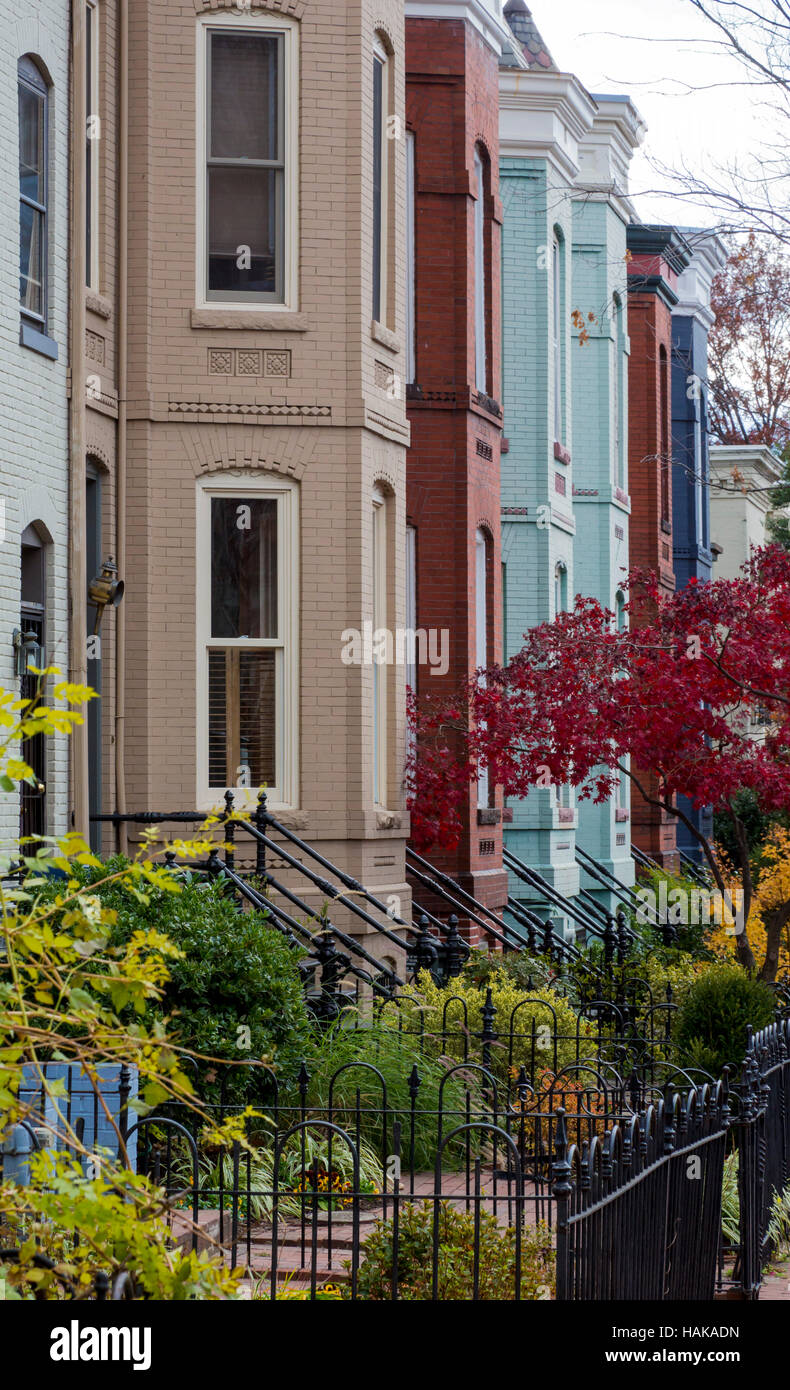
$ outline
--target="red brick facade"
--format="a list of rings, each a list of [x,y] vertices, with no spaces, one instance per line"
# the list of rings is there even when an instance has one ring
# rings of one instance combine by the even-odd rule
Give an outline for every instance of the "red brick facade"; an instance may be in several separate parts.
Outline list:
[[[500,309],[500,252],[501,210],[498,197],[498,58],[480,34],[464,20],[406,19],[407,126],[414,133],[415,165],[416,382],[407,390],[412,442],[407,465],[407,520],[416,530],[418,628],[449,629],[450,666],[446,677],[433,676],[426,666],[418,669],[418,694],[452,692],[476,666],[476,531],[481,529],[487,537],[487,661],[501,660],[500,444],[501,440]],[[480,815],[477,788],[471,788],[461,843],[455,852],[431,855],[435,863],[491,908],[501,908],[506,900],[506,874],[502,866],[501,795]],[[475,274],[476,146],[482,150],[485,179],[486,391],[476,389]]]
[[[672,420],[671,397],[672,309],[677,300],[675,286],[691,252],[674,228],[633,225],[628,228],[628,329],[630,340],[628,405],[629,413],[629,487],[632,509],[630,528],[630,565],[655,572],[665,592],[674,593],[672,514]],[[632,838],[639,848],[669,870],[678,868],[675,821],[669,814],[648,804],[632,785]],[[658,792],[655,780],[634,769],[652,797]]]

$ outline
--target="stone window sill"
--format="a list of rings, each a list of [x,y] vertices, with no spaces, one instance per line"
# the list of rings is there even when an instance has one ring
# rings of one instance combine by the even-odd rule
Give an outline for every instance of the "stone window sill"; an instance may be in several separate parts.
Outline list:
[[[304,315],[287,310],[277,311],[250,309],[236,309],[219,307],[192,308],[190,317],[192,329],[227,329],[239,331],[278,332],[305,332],[309,330],[309,322]]]
[[[378,343],[386,347],[394,353],[400,353],[400,342],[396,335],[382,324],[374,320],[371,323],[371,338]]]
[[[570,465],[571,461],[571,456],[569,451],[560,442],[554,441],[554,459],[565,465]]]
[[[45,333],[31,324],[23,320],[20,326],[20,344],[54,361],[58,361],[58,344]]]
[[[112,301],[94,290],[86,289],[85,305],[87,309],[106,320],[110,319],[112,315]]]

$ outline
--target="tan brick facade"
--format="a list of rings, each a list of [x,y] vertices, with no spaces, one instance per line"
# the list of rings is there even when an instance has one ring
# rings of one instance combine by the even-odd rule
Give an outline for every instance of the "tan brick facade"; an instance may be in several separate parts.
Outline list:
[[[120,713],[127,811],[199,809],[198,754],[196,595],[199,568],[208,558],[197,549],[197,493],[206,480],[237,478],[240,496],[253,479],[292,482],[298,506],[298,686],[290,697],[300,768],[288,804],[271,809],[373,889],[398,895],[407,908],[403,861],[408,825],[401,786],[405,717],[402,670],[387,668],[386,805],[373,803],[373,671],[369,665],[343,665],[341,634],[372,619],[371,509],[376,484],[387,497],[387,626],[404,624],[405,449],[409,438],[401,381],[404,298],[404,42],[402,5],[396,0],[266,0],[246,6],[179,0],[132,0],[129,8],[128,359],[125,538],[126,708],[114,710],[113,615],[105,620],[103,809],[117,805],[111,739]],[[298,247],[294,300],[284,309],[250,303],[241,308],[201,303],[195,274],[199,193],[198,29],[208,18],[232,29],[266,13],[293,21],[298,53],[298,108],[290,113],[298,144]],[[392,139],[388,143],[386,324],[372,324],[372,235],[373,47],[377,37],[387,54]],[[89,412],[89,448],[109,470],[104,498],[105,549],[114,550],[115,351],[113,294],[88,299],[88,352],[103,351],[102,398]],[[102,288],[114,285],[118,161],[105,154],[102,209]],[[102,100],[105,104],[105,153],[116,148],[114,89],[117,62],[112,0],[105,0]]]

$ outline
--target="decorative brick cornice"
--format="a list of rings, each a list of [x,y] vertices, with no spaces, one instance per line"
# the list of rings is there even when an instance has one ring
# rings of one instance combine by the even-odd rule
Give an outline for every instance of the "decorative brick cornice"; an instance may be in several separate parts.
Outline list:
[[[299,19],[303,17],[306,7],[307,0],[250,0],[250,4],[239,4],[237,0],[194,0],[196,13],[201,14],[229,10],[242,15],[247,12],[256,10],[280,13],[288,17]]]
[[[283,405],[252,402],[180,401],[169,400],[168,411],[170,415],[231,416],[276,419],[286,421],[290,418],[304,419],[318,417],[331,417],[332,407],[328,405]]]
[[[273,472],[300,480],[303,476],[311,460],[315,446],[315,437],[309,432],[288,431],[285,439],[272,442],[268,434],[256,427],[238,428],[200,425],[185,425],[181,432],[183,450],[195,477],[231,472],[239,476],[252,472]]]

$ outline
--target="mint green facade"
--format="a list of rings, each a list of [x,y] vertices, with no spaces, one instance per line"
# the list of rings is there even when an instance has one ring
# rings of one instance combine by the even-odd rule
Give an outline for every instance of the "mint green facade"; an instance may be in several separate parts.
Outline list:
[[[573,607],[576,594],[592,596],[616,613],[623,600],[619,589],[628,571],[627,396],[628,373],[626,225],[632,214],[626,195],[628,161],[641,135],[641,120],[627,98],[591,98],[573,77],[555,70],[500,75],[500,188],[503,207],[502,274],[504,449],[501,466],[505,659],[520,649],[525,631]],[[625,885],[633,884],[628,783],[626,778],[616,797],[601,806],[578,800],[572,789],[546,786],[508,805],[513,820],[505,825],[505,847],[566,898],[575,899],[589,912],[589,900],[578,897],[585,890],[609,913],[621,904],[615,893],[577,864],[577,845]],[[510,896],[546,916],[546,901],[510,872]],[[549,912],[573,936],[573,922],[554,906]]]
[[[628,375],[626,225],[620,211],[605,194],[584,193],[573,205],[573,299],[585,322],[585,342],[574,328],[573,359],[573,413],[580,426],[574,433],[575,574],[579,592],[596,598],[623,621],[618,612],[624,602],[621,586],[629,570],[628,425]],[[631,852],[629,783],[626,778],[617,797],[599,805],[581,800],[578,809],[578,845],[622,883],[633,884],[635,872]],[[616,911],[618,900],[584,871],[580,882],[608,911]]]
[[[500,188],[504,211],[502,266],[503,396],[508,450],[501,463],[504,630],[505,658],[519,650],[526,630],[555,617],[558,607],[572,606],[574,590],[574,535],[572,466],[562,458],[572,456],[571,332],[572,278],[571,254],[573,212],[570,191],[548,159],[504,157],[500,162]],[[550,787],[533,790],[526,800],[511,802],[512,823],[506,827],[506,846],[565,896],[574,896],[579,890],[579,872],[575,859],[575,815],[572,791]],[[511,874],[510,894],[545,915],[547,910],[538,895]],[[560,301],[558,359],[555,367],[554,300]]]

